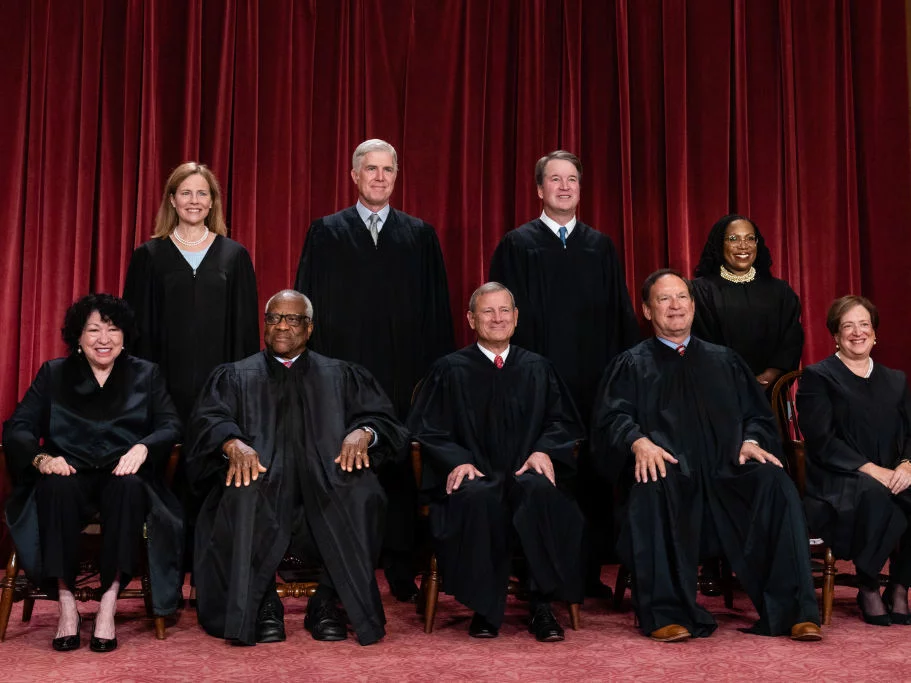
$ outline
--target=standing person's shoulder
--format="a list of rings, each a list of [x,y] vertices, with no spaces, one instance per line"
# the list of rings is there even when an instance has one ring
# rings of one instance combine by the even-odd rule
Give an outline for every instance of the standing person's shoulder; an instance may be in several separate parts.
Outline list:
[[[390,206],[390,213],[388,219],[389,223],[394,222],[403,227],[420,232],[427,233],[427,232],[435,234],[435,229],[431,224],[424,220],[401,211]]]
[[[215,248],[221,250],[224,255],[231,258],[236,258],[240,256],[245,256],[249,257],[248,251],[244,245],[226,236],[217,235],[210,248]]]
[[[335,213],[320,217],[314,220],[310,226],[310,231],[325,229],[329,229],[346,228],[355,222],[361,220],[359,215],[356,209],[356,205],[352,205]]]

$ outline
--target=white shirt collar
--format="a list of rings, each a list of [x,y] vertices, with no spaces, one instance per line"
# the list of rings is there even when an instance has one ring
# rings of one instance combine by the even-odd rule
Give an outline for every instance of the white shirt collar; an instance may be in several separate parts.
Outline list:
[[[497,355],[483,346],[478,342],[477,345],[481,352],[493,363]],[[510,351],[511,346],[507,346],[507,348],[503,352],[499,354],[501,358],[505,361]]]
[[[543,210],[540,219],[558,238],[559,236],[559,229],[561,225],[548,216]],[[571,233],[577,221],[574,215],[563,227],[566,227],[568,237]]]
[[[377,232],[380,233],[387,220],[390,210],[390,205],[387,203],[383,208],[376,212],[379,218],[377,225]],[[356,209],[365,226],[368,227],[368,219],[374,212],[369,209],[358,200],[356,204]]]
[[[289,359],[282,358],[278,356],[274,356],[275,360],[276,360],[280,363],[284,364],[288,361],[289,361],[293,364],[299,357],[300,359],[300,354],[291,359]]]

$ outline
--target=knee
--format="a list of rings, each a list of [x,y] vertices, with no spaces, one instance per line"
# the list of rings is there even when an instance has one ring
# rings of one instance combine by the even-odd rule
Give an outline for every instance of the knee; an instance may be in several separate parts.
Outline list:
[[[560,498],[564,495],[546,476],[533,472],[526,472],[516,478],[516,487],[520,490],[523,497],[531,498],[538,501],[545,501],[556,498]]]
[[[485,480],[484,478],[476,478],[472,480],[465,478],[461,483],[458,489],[454,490],[449,496],[450,500],[466,506],[487,506],[491,504],[498,504],[500,499],[500,495],[499,487],[494,482]]]
[[[35,485],[37,501],[53,501],[58,502],[72,499],[80,493],[80,483],[76,475],[72,475],[64,476],[55,474],[41,475]]]

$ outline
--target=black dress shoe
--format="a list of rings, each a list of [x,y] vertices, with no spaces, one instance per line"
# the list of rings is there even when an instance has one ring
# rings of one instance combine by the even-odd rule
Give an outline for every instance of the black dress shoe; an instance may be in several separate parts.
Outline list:
[[[118,646],[117,638],[108,639],[96,637],[93,633],[90,642],[90,650],[96,652],[102,653],[114,651]]]
[[[313,598],[308,606],[304,627],[311,632],[312,637],[318,641],[341,641],[347,639],[347,630],[346,621],[342,613],[333,601],[329,600],[320,601],[314,608],[312,604]]]
[[[390,593],[400,602],[405,602],[416,603],[419,594],[419,591],[413,579],[389,580]]]
[[[545,603],[537,606],[534,612],[528,629],[530,633],[534,633],[536,638],[540,642],[558,642],[564,640],[564,631],[557,622],[549,605]]]
[[[475,613],[469,625],[469,636],[476,638],[496,638],[498,635],[498,629],[489,623],[482,615]]]
[[[81,638],[80,633],[82,618],[79,614],[77,624],[77,630],[76,634],[54,638],[52,641],[52,646],[55,651],[65,652],[75,650],[79,648],[81,644]]]
[[[588,597],[610,601],[613,599],[613,592],[611,587],[598,580],[586,584],[584,593],[586,597]]]
[[[256,625],[256,643],[265,643],[282,642],[286,640],[286,635],[284,623],[284,610],[280,599],[274,589],[270,588],[265,595],[258,611]]]

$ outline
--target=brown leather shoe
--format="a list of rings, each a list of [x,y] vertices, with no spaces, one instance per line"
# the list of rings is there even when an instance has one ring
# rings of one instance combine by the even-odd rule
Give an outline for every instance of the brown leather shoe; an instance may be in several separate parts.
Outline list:
[[[691,633],[683,626],[676,624],[671,624],[658,629],[650,633],[650,638],[659,642],[672,642],[684,640],[691,637]]]
[[[791,630],[791,639],[798,641],[818,641],[822,639],[822,635],[820,627],[816,624],[812,622],[802,622],[794,625]]]

